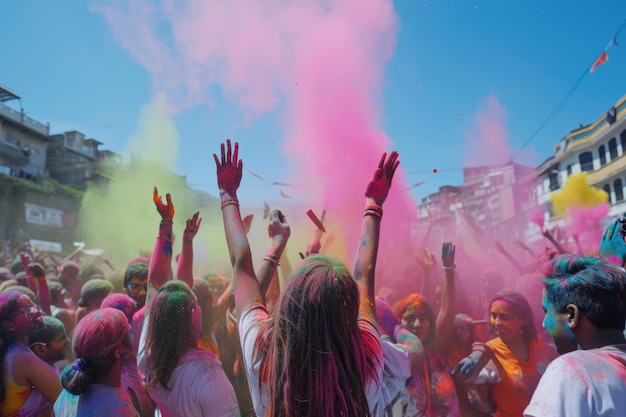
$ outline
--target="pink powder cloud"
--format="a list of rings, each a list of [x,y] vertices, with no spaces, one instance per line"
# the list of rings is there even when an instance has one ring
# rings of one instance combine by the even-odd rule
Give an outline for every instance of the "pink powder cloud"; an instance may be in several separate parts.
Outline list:
[[[307,185],[293,191],[298,201],[310,202],[312,209],[328,209],[328,219],[339,227],[349,255],[346,261],[351,264],[358,241],[365,187],[382,153],[392,148],[391,140],[379,129],[381,90],[384,66],[392,55],[398,30],[398,21],[391,0],[339,0],[331,2],[323,0],[286,1],[276,0],[257,2],[245,0],[211,1],[93,0],[90,6],[109,23],[115,37],[134,59],[146,68],[152,76],[155,91],[165,91],[174,111],[202,104],[210,104],[217,85],[226,98],[248,114],[256,115],[269,111],[278,111],[285,131],[282,149],[288,158],[292,182]],[[409,193],[404,172],[400,169],[385,207],[380,258],[385,275],[379,281],[403,275],[412,259],[411,227],[416,220],[416,206]],[[395,249],[391,257],[391,245],[406,252],[406,256]]]

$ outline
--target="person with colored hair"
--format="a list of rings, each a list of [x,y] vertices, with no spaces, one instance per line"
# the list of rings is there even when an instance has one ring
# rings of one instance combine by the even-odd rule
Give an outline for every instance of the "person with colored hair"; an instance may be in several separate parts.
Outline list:
[[[366,205],[353,273],[354,277],[343,263],[320,254],[306,257],[290,276],[271,314],[267,311],[261,286],[254,269],[250,248],[239,208],[237,193],[242,177],[243,165],[238,156],[238,144],[227,141],[221,147],[221,158],[214,154],[225,232],[233,269],[233,282],[241,345],[256,416],[285,417],[349,416],[353,417],[376,416],[382,414],[381,393],[383,362],[381,341],[376,319],[374,296],[374,275],[382,214],[382,205],[386,199],[398,164],[397,153],[383,154],[376,170],[365,191]],[[277,235],[263,262],[277,264],[286,245],[285,236]]]
[[[33,416],[50,408],[51,404],[55,401],[61,389],[56,370],[38,357],[28,348],[28,343],[31,332],[43,323],[42,313],[29,297],[20,291],[11,290],[0,293],[0,358],[2,362],[3,374],[0,380],[0,415],[8,417],[19,416]]]
[[[128,396],[133,406],[140,416],[145,417],[152,417],[156,408],[155,403],[151,400],[142,384],[141,377],[137,368],[137,359],[135,353],[126,357],[122,364],[121,382],[121,386]],[[136,302],[126,294],[114,293],[106,297],[101,304],[101,308],[113,308],[122,312],[130,323],[136,308]],[[130,338],[132,345],[133,334],[133,330],[131,326]]]
[[[43,324],[34,328],[29,337],[29,347],[40,359],[52,366],[57,362],[66,358],[66,349],[70,341],[66,333],[64,324],[58,319],[52,316],[43,316]]]
[[[449,346],[454,334],[455,273],[455,246],[450,242],[443,242],[442,247],[442,259],[445,276],[441,297],[441,306],[438,316],[436,317],[427,299],[421,294],[416,293],[410,294],[394,304],[393,309],[401,324],[418,337],[425,349],[425,358],[422,368],[412,375],[407,382],[407,386],[410,396],[409,408],[407,415],[411,417],[419,416],[434,417],[459,417],[459,404],[454,381],[450,374],[450,370],[443,353]]]
[[[549,365],[524,412],[526,417],[612,417],[623,416],[626,409],[626,341],[624,334],[626,319],[626,271],[613,263],[591,257],[570,254],[560,256],[546,263],[539,271],[544,287],[542,304],[545,314],[543,325],[553,339],[560,355]]]
[[[491,408],[494,417],[521,417],[532,396],[539,381],[550,361],[557,355],[538,335],[531,307],[523,295],[513,290],[503,290],[494,295],[489,305],[490,326],[497,336],[485,343],[474,343],[471,354],[460,361],[455,370],[455,375],[460,383],[469,384],[473,382],[485,389],[477,389],[474,401],[477,407],[483,411]],[[495,372],[485,381],[475,379],[480,376],[480,372],[490,360],[495,366]]]
[[[61,383],[63,390],[54,404],[54,412],[57,417],[82,416],[102,417],[109,416],[138,417],[138,414],[131,404],[125,392],[120,387],[122,364],[127,356],[132,355],[129,335],[130,327],[126,316],[118,310],[111,308],[103,308],[86,315],[75,328],[72,342],[72,346],[76,360],[65,368],[61,374]]]
[[[81,297],[78,301],[78,307],[75,313],[75,325],[77,325],[84,316],[100,308],[102,301],[111,293],[113,288],[110,282],[102,278],[94,278],[84,283],[81,289]]]
[[[124,273],[124,280],[123,282],[125,293],[136,302],[136,309],[130,322],[131,326],[131,331],[133,342],[133,349],[136,354],[138,351],[138,347],[143,327],[144,319],[144,309],[147,293],[147,280],[149,267],[147,263],[149,259],[140,257],[130,261]]]
[[[155,402],[162,416],[166,417],[191,416],[198,417],[219,416],[238,417],[239,410],[234,389],[228,380],[217,356],[197,346],[201,338],[202,312],[195,295],[191,290],[193,274],[182,274],[181,279],[174,280],[171,266],[173,241],[172,224],[175,210],[170,194],[166,194],[166,205],[155,187],[152,198],[161,217],[159,230],[149,267],[144,325],[139,346],[138,366],[148,393]],[[191,240],[198,231],[201,220],[197,211],[186,223],[184,237]]]
[[[145,303],[147,291],[148,264],[141,262],[137,262],[129,264],[124,274],[123,282],[123,286],[126,293],[129,296],[137,303],[137,309],[141,309]]]
[[[406,387],[406,382],[412,374],[417,373],[422,366],[425,359],[425,354],[423,346],[417,337],[399,323],[390,305],[382,298],[377,296],[375,300],[376,306],[377,321],[381,334],[383,353],[384,367],[382,379],[381,395],[384,417],[403,417],[407,415],[410,400],[408,391]]]

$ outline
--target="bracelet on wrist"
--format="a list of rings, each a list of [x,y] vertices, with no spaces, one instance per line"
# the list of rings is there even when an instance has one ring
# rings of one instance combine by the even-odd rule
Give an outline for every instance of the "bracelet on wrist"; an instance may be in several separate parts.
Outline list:
[[[382,206],[379,205],[374,203],[370,203],[372,204],[367,204],[365,208],[366,211],[369,210],[377,211],[378,212],[382,215],[383,211]]]
[[[161,226],[166,225],[172,225],[173,223],[173,221],[166,221],[162,220],[160,223]]]
[[[443,268],[444,272],[448,273],[453,272],[455,271],[456,265],[452,265],[454,266],[443,266]]]
[[[371,216],[376,217],[379,219],[383,218],[382,217],[382,212],[379,212],[375,210],[367,209],[366,209],[364,213],[364,217],[367,216]]]
[[[237,199],[229,199],[221,201],[221,209],[224,209],[227,205],[231,205],[231,204],[236,206],[239,207],[239,203]]]
[[[263,260],[266,261],[273,263],[278,266],[279,264],[280,266],[280,262],[277,256],[273,255],[268,255],[264,257]]]

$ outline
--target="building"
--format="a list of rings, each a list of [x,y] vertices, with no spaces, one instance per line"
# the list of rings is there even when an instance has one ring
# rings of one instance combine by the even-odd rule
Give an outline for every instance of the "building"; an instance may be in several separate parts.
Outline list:
[[[564,220],[554,215],[551,209],[551,194],[561,189],[562,184],[566,182],[569,176],[576,173],[587,172],[587,179],[589,184],[607,192],[611,206],[609,213],[611,217],[620,215],[626,212],[626,203],[624,196],[626,181],[626,94],[613,106],[593,123],[573,130],[557,143],[555,147],[555,153],[540,165],[536,170],[539,181],[536,189],[537,203],[546,208],[544,217],[547,225],[563,224]]]
[[[503,236],[517,238],[522,236],[529,213],[535,207],[534,182],[534,168],[510,162],[504,165],[468,167],[463,169],[463,184],[459,186],[445,186],[423,199],[418,211],[421,228],[431,227],[440,230],[447,235],[462,222],[480,230],[482,237]]]
[[[47,147],[50,140],[49,135],[49,126],[35,120],[27,116],[23,109],[17,110],[3,103],[14,101],[20,102],[20,96],[0,84],[0,173],[33,181],[39,181],[47,177],[46,169],[47,159]]]
[[[72,187],[79,190],[85,190],[88,181],[99,177],[101,172],[100,165],[100,161],[112,153],[98,150],[98,148],[102,143],[94,139],[86,138],[85,135],[77,131],[69,131],[63,133],[50,136],[50,141],[48,149],[48,169],[50,177],[61,183]]]

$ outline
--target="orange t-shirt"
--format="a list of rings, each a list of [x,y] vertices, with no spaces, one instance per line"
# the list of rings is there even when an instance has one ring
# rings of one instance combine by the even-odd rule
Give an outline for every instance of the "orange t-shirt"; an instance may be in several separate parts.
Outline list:
[[[493,417],[521,417],[525,408],[529,403],[541,377],[545,371],[552,356],[548,346],[542,340],[538,338],[530,342],[528,363],[521,361],[506,345],[498,336],[486,343],[492,349],[495,358],[503,371],[501,381],[490,385],[491,395],[497,407]]]

